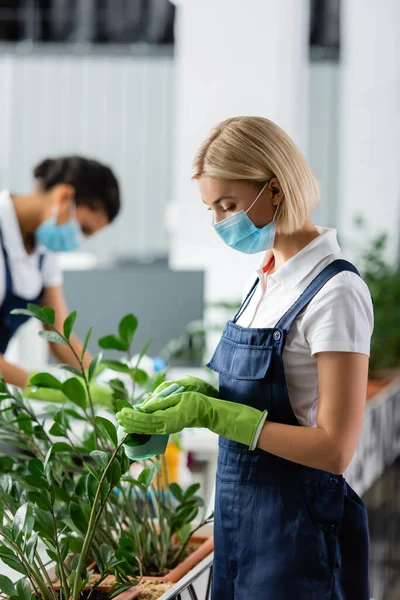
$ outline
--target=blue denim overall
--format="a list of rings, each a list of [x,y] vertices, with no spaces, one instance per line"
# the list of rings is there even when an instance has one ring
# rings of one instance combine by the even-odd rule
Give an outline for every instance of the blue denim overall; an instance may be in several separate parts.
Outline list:
[[[42,296],[43,290],[41,290],[40,294],[30,299],[23,298],[15,294],[8,256],[4,243],[1,231],[0,229],[0,245],[4,260],[5,282],[5,294],[2,305],[0,307],[0,354],[4,354],[11,339],[21,325],[27,321],[30,317],[23,315],[10,316],[10,312],[15,309],[26,308],[28,303],[39,304]],[[39,270],[42,271],[44,255],[39,255]]]
[[[220,437],[215,506],[215,555],[212,600],[369,600],[368,564],[369,546],[367,514],[363,503],[342,476],[299,465],[260,450],[252,451],[238,443]],[[247,306],[258,284],[257,279],[233,321],[228,322],[216,351],[208,366],[219,374],[221,398],[268,411],[268,421],[291,425],[299,425],[291,407],[286,384],[282,354],[289,329],[296,318],[328,280],[344,270],[358,273],[354,266],[343,260],[336,260],[323,270],[312,282],[274,328],[243,328],[235,323]]]

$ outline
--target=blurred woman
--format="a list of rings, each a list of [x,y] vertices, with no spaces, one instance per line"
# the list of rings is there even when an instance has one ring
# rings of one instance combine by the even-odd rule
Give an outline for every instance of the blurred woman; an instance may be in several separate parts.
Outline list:
[[[33,169],[36,186],[30,193],[22,195],[4,190],[0,194],[0,370],[6,382],[25,388],[29,380],[29,373],[19,366],[10,363],[3,357],[9,343],[20,327],[29,317],[22,315],[16,316],[10,315],[11,310],[25,308],[29,302],[53,308],[56,315],[55,327],[60,330],[68,313],[63,291],[62,275],[58,262],[58,253],[78,251],[84,238],[93,236],[113,221],[120,211],[120,197],[117,179],[110,168],[96,161],[78,156],[68,156],[55,159],[46,159]],[[74,355],[67,346],[49,343],[50,350],[58,361],[76,366]],[[71,342],[76,354],[81,355],[82,342],[72,334]],[[85,368],[89,366],[91,358],[88,352],[83,360]]]

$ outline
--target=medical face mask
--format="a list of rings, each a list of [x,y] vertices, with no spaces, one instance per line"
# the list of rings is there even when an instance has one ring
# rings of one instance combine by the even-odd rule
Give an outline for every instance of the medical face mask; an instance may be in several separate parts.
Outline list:
[[[247,214],[257,201],[268,184],[267,182],[247,211],[242,210],[235,214],[213,225],[214,229],[225,243],[230,247],[245,254],[250,254],[262,252],[272,248],[274,243],[276,230],[276,210],[273,219],[269,224],[261,228],[256,227]]]
[[[44,221],[37,229],[35,233],[37,244],[42,245],[52,252],[69,252],[77,250],[82,245],[82,233],[79,225],[76,219],[75,208],[74,213],[70,220],[64,224],[58,225],[57,224],[58,209],[56,215],[52,216]]]

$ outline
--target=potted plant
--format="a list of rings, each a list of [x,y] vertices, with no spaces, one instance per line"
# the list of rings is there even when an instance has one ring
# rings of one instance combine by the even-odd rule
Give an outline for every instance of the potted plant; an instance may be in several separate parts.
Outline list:
[[[48,393],[65,397],[63,404],[46,408],[47,420],[39,419],[28,401],[22,398],[18,389],[0,382],[0,441],[11,443],[19,449],[15,456],[0,456],[0,465],[4,473],[0,479],[0,497],[5,509],[2,513],[0,536],[3,541],[1,559],[27,577],[37,597],[54,598],[58,588],[66,600],[71,597],[75,600],[108,588],[107,595],[138,593],[134,587],[144,574],[155,575],[162,579],[184,556],[192,538],[194,521],[202,505],[196,485],[184,491],[174,483],[166,490],[160,473],[163,459],[148,463],[137,478],[132,477],[130,471],[132,462],[123,451],[127,436],[119,440],[114,422],[96,414],[90,395],[90,385],[102,360],[101,353],[95,357],[87,374],[83,369],[82,360],[90,335],[89,331],[81,357],[76,357],[80,368],[63,367],[69,376],[64,382],[46,372],[35,376],[33,383]],[[128,314],[120,321],[118,334],[100,339],[100,347],[126,352],[126,360],[104,361],[104,366],[128,377],[129,386],[117,377],[111,380],[115,410],[142,399],[164,379],[164,373],[151,378],[139,366],[147,348],[143,349],[135,363],[131,364],[131,350],[138,319]],[[71,313],[64,324],[63,333],[54,329],[54,311],[30,305],[26,310],[48,328],[40,334],[54,342],[68,344],[77,313]],[[35,545],[40,538],[50,559],[54,562],[57,582],[53,581],[42,562]],[[75,435],[76,422],[84,422],[85,427],[81,437]],[[6,595],[11,589],[10,582],[0,580],[0,588]],[[26,561],[26,553],[32,544],[34,551],[33,560]],[[13,531],[12,520],[25,523],[20,530]],[[96,569],[88,570],[88,564],[93,557]],[[207,541],[209,553],[213,546]]]
[[[370,368],[370,378],[368,386],[368,397],[372,396],[389,383],[399,374],[400,358],[400,330],[398,325],[400,321],[400,272],[398,266],[388,264],[385,258],[388,238],[387,234],[381,234],[372,240],[370,247],[362,253],[360,263],[361,273],[370,290],[374,306],[374,328],[371,341]],[[357,222],[358,227],[364,230],[365,226],[360,218]]]

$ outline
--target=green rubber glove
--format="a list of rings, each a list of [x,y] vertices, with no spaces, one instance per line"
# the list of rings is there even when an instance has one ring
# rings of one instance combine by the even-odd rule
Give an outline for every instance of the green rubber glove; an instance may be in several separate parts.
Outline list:
[[[142,404],[145,404],[155,395],[163,391],[169,387],[173,384],[176,384],[180,387],[184,387],[186,392],[197,392],[206,396],[214,398],[218,398],[219,394],[218,390],[208,383],[203,380],[196,377],[190,376],[186,376],[178,380],[165,381],[159,386],[156,389],[150,397]]]
[[[247,445],[252,451],[257,447],[258,439],[267,416],[267,411],[263,412],[248,406],[217,399],[195,392],[186,391],[163,398],[156,399],[146,406],[142,405],[133,409],[125,408],[116,415],[118,422],[124,429],[126,433],[149,434],[171,434],[179,432],[188,427],[203,427],[223,437]]]

